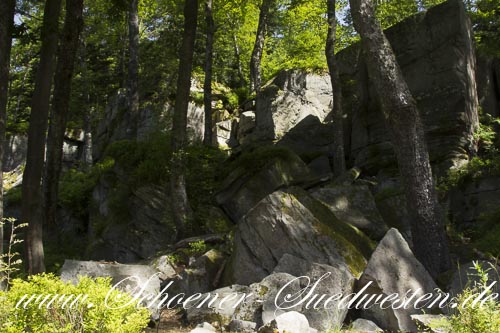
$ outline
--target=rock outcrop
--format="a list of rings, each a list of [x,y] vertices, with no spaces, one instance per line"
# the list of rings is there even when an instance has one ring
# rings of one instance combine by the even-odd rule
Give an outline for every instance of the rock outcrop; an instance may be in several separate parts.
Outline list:
[[[384,31],[389,40],[422,116],[432,163],[440,170],[445,170],[451,166],[461,164],[475,149],[473,134],[478,124],[478,102],[475,75],[476,63],[471,26],[461,1],[452,0],[432,8],[426,12],[411,17]],[[344,110],[350,116],[345,127],[350,129],[349,138],[346,142],[346,150],[352,163],[372,174],[376,174],[382,169],[394,169],[395,157],[377,96],[369,81],[363,58],[360,54],[360,45],[356,44],[338,53],[339,67],[344,97]]]
[[[439,289],[427,271],[415,257],[405,240],[396,229],[390,229],[378,245],[358,283],[358,289],[361,290],[369,284],[364,294],[373,295],[381,295],[385,297],[396,294],[400,303],[408,300],[408,306],[398,307],[375,305],[366,309],[361,309],[361,317],[371,320],[384,329],[391,331],[403,331],[416,332],[417,328],[410,316],[416,314],[421,314],[421,310],[414,304],[423,294],[434,293]],[[416,295],[413,299],[409,298],[412,293]]]
[[[316,263],[344,267],[355,276],[359,276],[364,269],[372,248],[371,241],[359,230],[340,220],[327,208],[313,198],[306,192],[297,187],[284,190],[279,190],[267,196],[248,212],[239,222],[234,241],[234,252],[229,266],[226,273],[226,277],[231,283],[248,284],[258,281],[271,273],[285,254],[289,254],[301,259]]]

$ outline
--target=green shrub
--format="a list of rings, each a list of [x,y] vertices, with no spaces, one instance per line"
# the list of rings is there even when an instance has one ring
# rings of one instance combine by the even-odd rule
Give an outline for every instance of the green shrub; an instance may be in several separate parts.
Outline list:
[[[118,296],[122,305],[132,299],[131,296],[115,289],[111,290],[111,278],[100,278],[94,279],[87,277],[81,277],[77,285],[63,282],[56,276],[49,274],[31,276],[27,281],[18,279],[14,280],[9,291],[0,293],[1,304],[0,309],[0,327],[2,332],[11,333],[27,332],[40,333],[54,332],[63,333],[85,332],[116,333],[139,333],[147,326],[149,319],[149,311],[137,305],[135,301],[128,305],[115,310],[106,299],[109,292],[109,300],[116,300]],[[33,302],[25,307],[15,305],[26,295],[35,295],[75,295],[89,295],[85,300],[72,307],[68,306],[62,307],[63,301],[55,301],[50,309]]]
[[[78,216],[82,217],[86,215],[89,207],[92,192],[102,174],[113,168],[114,164],[114,160],[108,158],[101,163],[95,165],[87,171],[83,171],[75,169],[70,169],[62,175],[59,190],[59,200],[60,204],[68,208]]]
[[[448,332],[459,333],[473,333],[500,332],[500,305],[494,300],[490,298],[482,304],[480,303],[473,305],[471,300],[475,300],[478,295],[482,293],[491,282],[489,275],[493,274],[498,276],[498,272],[493,269],[494,265],[490,268],[482,268],[479,263],[475,263],[475,275],[479,276],[479,281],[469,286],[457,297],[456,302],[457,306],[451,309],[451,315],[447,320],[436,322],[431,328],[440,328],[444,329]],[[484,300],[493,293],[490,289],[482,298]]]

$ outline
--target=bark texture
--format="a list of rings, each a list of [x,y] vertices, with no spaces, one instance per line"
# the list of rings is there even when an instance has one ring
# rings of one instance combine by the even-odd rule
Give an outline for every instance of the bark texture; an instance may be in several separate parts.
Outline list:
[[[206,34],[205,68],[204,91],[205,128],[204,133],[204,144],[208,146],[212,145],[212,85],[213,53],[213,49],[215,29],[212,7],[212,0],[206,0],[205,5],[205,16],[207,29]]]
[[[28,144],[26,166],[23,174],[22,195],[22,223],[29,223],[25,236],[25,258],[26,270],[29,275],[45,272],[42,230],[43,229],[41,180],[43,171],[46,134],[52,82],[54,71],[54,60],[58,42],[58,20],[61,9],[61,0],[47,0],[45,4],[42,30],[41,35],[42,43],[38,68],[35,80],[35,87],[31,104],[31,113],[28,131]]]
[[[197,25],[198,5],[198,0],[186,0],[184,6],[184,30],[182,43],[179,56],[180,57],[175,105],[172,126],[172,137],[171,141],[172,151],[171,167],[170,190],[171,190],[173,219],[177,229],[177,238],[181,238],[184,233],[185,223],[191,215],[191,209],[188,200],[186,190],[186,184],[184,170],[184,149],[187,144],[187,116],[191,82],[191,76],[195,41]]]
[[[251,91],[257,94],[261,88],[261,62],[264,48],[265,38],[267,33],[270,13],[270,11],[273,7],[276,0],[263,0],[260,10],[259,19],[255,42],[253,50],[251,57],[250,66],[250,73]]]
[[[12,38],[13,23],[15,6],[15,0],[3,0],[0,4],[0,184],[3,184],[3,161],[5,137],[5,132],[7,116],[7,104],[9,77],[10,61]],[[3,186],[0,186],[0,220],[3,219]],[[3,244],[3,227],[0,225],[0,255],[4,253]],[[0,285],[0,290],[3,290],[2,285]]]
[[[47,143],[47,158],[45,166],[44,189],[44,199],[45,221],[47,226],[55,226],[59,187],[59,180],[61,171],[63,150],[64,136],[66,128],[71,92],[71,85],[74,69],[75,61],[79,44],[79,38],[83,25],[83,6],[84,0],[66,0],[66,16],[58,51],[52,106],[50,114],[50,122]]]
[[[364,55],[366,59],[369,76],[378,94],[396,154],[409,210],[412,220],[411,227],[415,254],[433,277],[449,268],[450,264],[448,245],[442,214],[437,203],[432,173],[422,125],[416,103],[408,87],[397,62],[394,53],[377,20],[374,13],[374,5],[372,0],[350,0],[351,7],[355,28],[361,36]]]
[[[128,133],[131,138],[135,138],[137,130],[136,126],[137,122],[136,121],[139,111],[139,26],[138,3],[139,0],[130,0],[129,7],[128,27],[129,29],[129,52],[128,75],[129,110],[132,121],[128,122],[134,127],[128,129],[129,133]]]
[[[343,118],[342,103],[342,91],[341,87],[338,67],[336,59],[335,50],[337,24],[336,15],[336,0],[327,0],[328,29],[325,52],[331,79],[333,94],[333,105],[332,114],[334,137],[334,141],[335,145],[332,152],[333,158],[333,170],[335,176],[341,176],[345,171],[346,167],[345,163],[344,144]]]

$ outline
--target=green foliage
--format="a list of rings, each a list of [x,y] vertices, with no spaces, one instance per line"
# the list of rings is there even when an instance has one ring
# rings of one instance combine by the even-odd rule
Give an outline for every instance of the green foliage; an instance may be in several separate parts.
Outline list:
[[[498,278],[498,273],[493,267],[485,269],[479,264],[475,263],[476,274],[479,278],[479,281],[467,287],[456,299],[458,305],[455,309],[451,309],[451,317],[446,321],[434,324],[433,328],[441,328],[454,333],[471,333],[496,332],[500,332],[500,304],[494,300],[490,299],[482,304],[472,305],[470,299],[474,299],[487,288],[490,274],[495,274]],[[492,291],[488,290],[482,300],[491,295]],[[463,306],[464,302],[468,302]]]
[[[500,37],[498,33],[500,30],[500,0],[478,0],[469,2],[469,11],[473,24],[477,46],[480,52],[496,57],[500,56]]]
[[[94,279],[87,277],[81,277],[77,285],[64,282],[52,274],[30,276],[26,282],[19,279],[13,280],[9,291],[0,295],[4,302],[0,303],[0,315],[4,319],[0,322],[1,332],[12,333],[25,332],[44,333],[48,332],[69,333],[79,332],[84,333],[98,332],[109,333],[139,333],[146,327],[149,321],[149,312],[145,308],[138,306],[136,301],[132,301],[130,305],[117,309],[117,305],[126,303],[132,300],[131,296],[115,289],[111,290],[111,278],[100,278]],[[26,295],[67,295],[73,295],[73,299],[80,295],[89,297],[73,306],[62,307],[62,302],[58,300],[53,303],[51,308],[40,306],[34,301],[25,308],[14,306]]]
[[[114,161],[111,159],[106,159],[102,163],[95,164],[89,171],[82,171],[75,169],[70,169],[62,175],[60,184],[59,201],[63,206],[70,208],[78,216],[86,216],[90,202],[92,191],[101,175],[114,166]]]
[[[199,241],[190,243],[189,244],[188,253],[191,255],[200,255],[206,252],[207,252],[208,247],[206,243],[202,240]]]
[[[481,252],[486,253],[496,258],[500,257],[500,209],[495,209],[495,210],[481,214],[479,220],[475,229],[472,233],[473,243],[474,247],[481,251]]]
[[[22,240],[17,237],[17,233],[20,229],[25,228],[28,224],[20,224],[16,225],[14,218],[5,218],[0,221],[0,228],[5,229],[5,226],[10,225],[10,229],[6,252],[4,253],[0,253],[0,287],[4,283],[9,284],[12,275],[18,273],[21,269],[20,267],[22,263],[19,252],[15,251],[14,247],[18,244],[22,243]]]

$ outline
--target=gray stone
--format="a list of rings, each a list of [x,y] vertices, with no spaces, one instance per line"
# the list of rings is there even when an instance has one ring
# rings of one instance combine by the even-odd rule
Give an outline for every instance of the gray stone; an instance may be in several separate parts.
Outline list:
[[[304,277],[300,279],[302,289],[316,284],[318,280],[321,280],[314,289],[314,294],[319,296],[324,295],[334,295],[338,294],[347,295],[353,292],[355,278],[343,265],[332,266],[313,263],[293,256],[286,253],[281,259],[275,269],[275,272],[286,272],[298,277]],[[338,301],[329,303],[328,309],[325,309],[324,302],[320,302],[316,308],[304,309],[301,311],[308,319],[310,326],[321,331],[325,331],[339,329],[342,325],[346,317],[348,311],[347,307],[340,306]]]
[[[500,177],[488,177],[472,180],[468,180],[458,188],[452,190],[449,195],[450,209],[450,221],[461,230],[469,228],[474,226],[480,217],[498,211],[498,202],[500,202]]]
[[[231,332],[252,333],[256,332],[257,327],[257,324],[254,322],[238,320],[232,320],[229,324],[227,329]]]
[[[274,273],[265,278],[259,283],[256,285],[252,285],[251,288],[257,292],[262,302],[262,323],[267,324],[281,315],[289,311],[301,311],[303,305],[294,306],[286,311],[277,307],[276,303],[280,304],[282,308],[290,306],[283,298],[288,294],[296,295],[301,289],[300,284],[296,277],[286,273]],[[286,294],[278,294],[287,284]]]
[[[451,166],[459,164],[475,151],[473,132],[478,124],[478,99],[476,91],[474,41],[471,25],[462,2],[453,0],[434,7],[423,13],[411,17],[384,31],[394,51],[412,94],[416,99],[423,122],[432,163],[436,166],[436,174],[441,175]],[[350,139],[346,141],[346,151],[353,163],[374,176],[382,169],[397,172],[393,150],[375,89],[371,85],[360,49],[360,45],[356,44],[338,53],[338,60],[344,99],[344,109],[349,116],[346,122],[345,128],[351,128]]]
[[[240,167],[233,171],[223,183],[221,191],[216,196],[217,203],[222,206],[227,215],[231,218],[233,222],[237,222],[252,208],[262,199],[277,189],[305,179],[309,177],[309,170],[302,160],[290,151],[287,157],[279,156],[274,157],[261,169],[257,171]]]
[[[241,112],[239,119],[239,123],[237,137],[239,140],[241,145],[245,143],[245,138],[255,129],[256,125],[255,112],[251,111],[247,111],[242,113]]]
[[[324,121],[331,109],[332,92],[330,78],[326,75],[321,75],[311,74],[301,70],[288,70],[281,72],[270,82],[263,87],[263,90],[256,102],[256,130],[267,138],[274,139],[279,139],[303,119],[310,115],[317,117],[320,121]]]
[[[27,149],[27,136],[23,135],[9,135],[5,137],[4,145],[3,168],[3,172],[8,172],[13,170],[25,163],[26,159]]]
[[[365,319],[359,318],[354,321],[351,326],[351,329],[356,332],[363,333],[370,333],[383,332],[383,330],[376,325],[376,324],[371,321]]]
[[[211,291],[212,292],[201,295],[200,301],[193,303],[193,306],[186,309],[186,316],[189,323],[193,324],[197,324],[205,322],[218,322],[223,326],[228,325],[234,318],[238,306],[241,302],[242,297],[249,296],[247,302],[253,301],[250,288],[246,286],[234,285]],[[208,297],[210,297],[211,302],[203,302]]]
[[[173,278],[174,282],[173,288],[171,290],[175,293],[183,293],[189,295],[197,293],[205,293],[214,289],[216,282],[217,276],[225,259],[222,253],[214,249],[212,249],[201,256],[195,259],[193,263]]]
[[[393,228],[388,231],[386,235],[378,245],[360,279],[358,289],[362,290],[367,284],[371,283],[364,293],[370,295],[385,295],[398,294],[401,301],[410,290],[417,296],[404,307],[397,309],[390,307],[383,309],[377,304],[367,309],[361,309],[361,317],[374,321],[385,330],[416,332],[417,328],[410,316],[416,314],[421,314],[422,310],[418,310],[413,306],[419,297],[428,293],[435,293],[438,289],[436,284],[423,266],[414,256],[407,243],[398,231]]]
[[[191,333],[206,333],[217,332],[216,328],[211,325],[211,324],[205,322],[201,324],[200,324],[194,329],[189,332]]]
[[[169,199],[166,188],[158,185],[150,185],[136,189],[122,204],[125,211],[116,212],[116,206],[113,211],[109,206],[109,201],[114,189],[105,179],[101,179],[99,183],[93,192],[93,200],[97,205],[96,209],[91,210],[90,219],[92,228],[89,233],[91,242],[87,255],[94,260],[112,260],[127,263],[136,262],[153,257],[164,248],[165,244],[173,244],[175,234],[171,223],[167,223],[171,217]],[[119,212],[119,219],[116,217]]]
[[[411,315],[412,320],[416,323],[420,330],[422,329],[426,329],[426,332],[435,333],[452,333],[448,329],[444,328],[435,328],[436,325],[441,327],[440,323],[443,324],[446,319],[446,317],[442,315],[421,314],[423,315]]]
[[[155,296],[159,294],[160,290],[160,280],[155,269],[146,265],[128,265],[113,263],[86,261],[65,260],[64,264],[61,270],[61,280],[68,282],[77,283],[80,276],[95,277],[111,277],[112,283],[119,289],[133,295],[148,296]],[[156,304],[150,304],[146,303],[143,305],[151,305],[151,310],[154,310]]]
[[[149,265],[155,269],[160,273],[159,276],[162,280],[170,279],[176,276],[177,273],[175,269],[175,265],[170,260],[168,255],[164,255],[150,261]]]
[[[478,97],[483,112],[495,117],[499,117],[500,113],[500,59],[484,55],[479,52],[477,54],[477,68],[476,73]]]
[[[259,333],[273,333],[275,328],[279,333],[283,333],[287,332],[292,333],[296,333],[309,332],[310,328],[306,317],[302,314],[298,312],[294,311],[290,311],[282,314],[277,317],[271,322],[263,327],[259,329]]]
[[[276,191],[261,201],[241,219],[235,235],[234,246],[234,251],[226,273],[227,283],[248,284],[259,281],[273,271],[282,257],[287,254],[312,262],[334,266],[345,266],[355,276],[359,276],[366,264],[366,259],[372,252],[372,242],[357,229],[336,218],[331,211],[313,198],[306,192],[298,188]]]
[[[366,234],[374,239],[381,239],[385,234],[388,229],[378,210],[373,197],[368,187],[364,185],[356,185],[346,186],[339,185],[335,186],[331,186],[314,190],[311,195],[324,204],[334,213],[337,218],[354,226],[361,230]]]
[[[316,158],[308,164],[308,168],[310,169],[311,173],[315,175],[316,177],[324,180],[325,179],[330,179],[332,176],[332,171],[328,157],[324,155],[321,156],[317,158]]]

